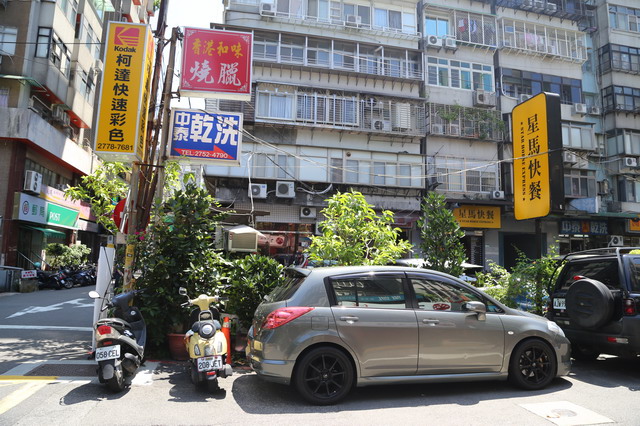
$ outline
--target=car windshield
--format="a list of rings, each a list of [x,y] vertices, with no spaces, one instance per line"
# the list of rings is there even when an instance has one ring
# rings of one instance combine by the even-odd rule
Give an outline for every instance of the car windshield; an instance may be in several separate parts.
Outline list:
[[[267,296],[266,295],[265,301],[270,302],[277,302],[286,300],[291,298],[305,278],[305,275],[304,275],[292,270],[286,272],[286,278],[285,282],[281,285],[277,287]]]
[[[591,260],[576,262],[571,262],[566,265],[563,272],[562,289],[568,289],[575,280],[576,275],[599,281],[606,285],[611,289],[618,289],[621,285],[619,277],[618,264],[616,259],[606,259],[604,260]]]

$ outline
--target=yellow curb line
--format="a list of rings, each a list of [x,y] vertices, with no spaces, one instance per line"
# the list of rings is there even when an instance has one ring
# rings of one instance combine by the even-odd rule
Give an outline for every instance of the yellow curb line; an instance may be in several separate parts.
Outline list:
[[[13,408],[34,394],[39,390],[46,386],[50,382],[39,379],[37,383],[32,381],[23,383],[21,387],[17,390],[8,395],[0,401],[0,415]]]
[[[50,381],[57,380],[59,376],[18,376],[4,375],[0,375],[0,381],[5,380],[10,381],[8,380],[15,381]]]

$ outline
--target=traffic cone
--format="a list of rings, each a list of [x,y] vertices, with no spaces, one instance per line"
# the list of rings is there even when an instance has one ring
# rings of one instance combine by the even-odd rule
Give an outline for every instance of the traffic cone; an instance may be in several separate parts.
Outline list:
[[[229,317],[224,317],[223,321],[222,330],[222,331],[225,336],[227,344],[227,351],[226,362],[227,364],[231,364],[232,352],[230,334],[230,321]]]

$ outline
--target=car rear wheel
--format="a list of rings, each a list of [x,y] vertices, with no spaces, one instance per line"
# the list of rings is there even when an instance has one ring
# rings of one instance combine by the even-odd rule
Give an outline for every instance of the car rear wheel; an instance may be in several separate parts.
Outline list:
[[[566,295],[566,309],[572,323],[582,328],[597,328],[607,323],[611,318],[613,314],[613,295],[607,286],[600,281],[589,279],[581,279],[574,282],[569,288]]]
[[[528,390],[532,390],[541,389],[547,386],[555,377],[557,370],[557,362],[552,349],[547,343],[540,340],[535,339],[525,341],[518,345],[511,355],[509,373],[509,380],[518,387]]]
[[[312,350],[303,356],[298,363],[294,375],[294,384],[299,393],[308,401],[317,405],[327,405],[336,403],[345,397],[350,391],[354,381],[354,372],[351,362],[343,352],[333,347],[320,347]]]

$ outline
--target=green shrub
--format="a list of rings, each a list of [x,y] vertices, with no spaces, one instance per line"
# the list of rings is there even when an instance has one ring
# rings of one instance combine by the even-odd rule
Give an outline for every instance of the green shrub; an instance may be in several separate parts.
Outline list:
[[[45,251],[47,255],[47,262],[51,267],[56,269],[62,267],[74,267],[79,266],[87,262],[88,256],[91,252],[90,248],[82,244],[77,244],[69,246],[57,243],[52,243],[47,245]]]

